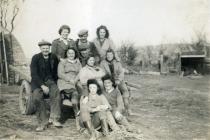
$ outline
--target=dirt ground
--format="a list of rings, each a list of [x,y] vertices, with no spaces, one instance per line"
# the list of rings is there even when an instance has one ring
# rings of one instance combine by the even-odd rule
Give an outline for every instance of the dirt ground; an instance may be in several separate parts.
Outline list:
[[[140,90],[133,89],[131,103],[133,111],[136,115],[129,117],[131,124],[142,131],[143,139],[146,140],[210,140],[210,76],[205,76],[198,79],[181,78],[177,76],[142,76],[130,75],[125,78],[131,82],[138,84],[142,87]],[[59,129],[52,127],[43,132],[35,132],[36,124],[36,119],[35,115],[28,115],[30,116],[21,115],[19,111],[18,100],[18,86],[1,86],[0,115],[0,139],[45,139],[64,140],[62,139],[77,140],[86,139],[84,134],[82,135],[76,131],[73,117],[70,112],[65,112],[67,117],[63,128]],[[135,140],[136,138],[129,136],[125,136],[124,139]],[[105,139],[116,139],[114,137]]]

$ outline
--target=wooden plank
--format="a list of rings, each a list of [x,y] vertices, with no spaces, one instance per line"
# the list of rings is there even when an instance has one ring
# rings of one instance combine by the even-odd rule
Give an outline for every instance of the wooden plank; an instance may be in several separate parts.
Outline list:
[[[181,58],[205,58],[207,56],[203,55],[181,55]]]
[[[137,89],[141,89],[141,86],[127,81],[125,81],[126,85]]]

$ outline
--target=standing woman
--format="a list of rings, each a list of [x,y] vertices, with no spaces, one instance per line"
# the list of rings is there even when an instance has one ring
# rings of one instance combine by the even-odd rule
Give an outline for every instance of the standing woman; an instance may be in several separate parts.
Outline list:
[[[75,43],[72,39],[68,38],[69,35],[71,30],[69,26],[67,25],[62,25],[59,30],[58,32],[60,36],[60,38],[56,39],[52,42],[52,47],[51,52],[55,54],[56,55],[58,59],[62,61],[65,57],[66,51],[70,48],[75,48]]]
[[[109,31],[106,26],[101,25],[101,26],[98,27],[96,33],[97,34],[97,38],[93,40],[94,43],[99,53],[102,60],[106,59],[105,58],[106,52],[109,48],[110,49],[114,50],[116,59],[118,61],[120,61],[120,59],[117,54],[116,48],[114,43],[109,37]]]

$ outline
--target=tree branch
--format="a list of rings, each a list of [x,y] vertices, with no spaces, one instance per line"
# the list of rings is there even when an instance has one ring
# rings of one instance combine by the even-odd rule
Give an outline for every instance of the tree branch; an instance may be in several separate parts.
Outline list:
[[[0,14],[1,12],[0,17],[0,24],[3,28],[3,3],[4,2],[0,1]]]
[[[17,5],[15,5],[13,11],[13,16],[11,20],[11,27],[10,34],[14,29],[14,21],[19,11],[19,7],[18,9]]]
[[[5,9],[4,16],[4,27],[7,28],[7,9]]]

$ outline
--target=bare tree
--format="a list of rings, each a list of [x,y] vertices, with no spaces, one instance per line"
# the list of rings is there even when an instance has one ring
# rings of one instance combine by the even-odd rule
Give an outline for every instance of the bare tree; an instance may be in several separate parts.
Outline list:
[[[17,0],[0,0],[0,25],[6,29],[10,31],[11,34],[13,32],[15,23],[14,23],[17,16],[19,12],[19,6],[18,8],[19,1]]]
[[[135,49],[134,43],[127,41],[124,42],[123,41],[119,50],[121,59],[124,63],[125,63],[129,65],[133,65],[135,62],[135,60],[138,55],[138,51],[139,50]]]

